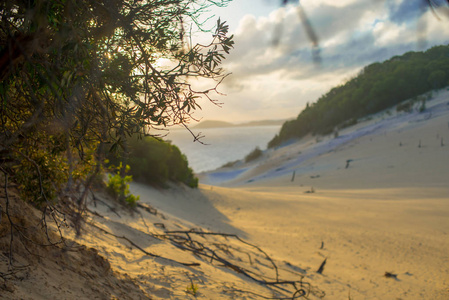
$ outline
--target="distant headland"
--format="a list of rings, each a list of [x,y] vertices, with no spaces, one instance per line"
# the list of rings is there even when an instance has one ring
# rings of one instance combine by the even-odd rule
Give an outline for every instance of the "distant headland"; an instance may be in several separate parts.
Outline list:
[[[205,120],[192,127],[196,129],[217,128],[239,127],[264,126],[272,126],[281,125],[287,120],[283,119],[279,119],[281,120],[265,120],[253,121],[242,123],[232,123],[223,121],[213,120]]]

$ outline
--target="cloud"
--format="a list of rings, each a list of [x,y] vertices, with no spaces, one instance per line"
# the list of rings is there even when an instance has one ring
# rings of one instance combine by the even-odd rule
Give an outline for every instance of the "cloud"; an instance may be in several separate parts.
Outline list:
[[[389,10],[390,20],[391,21],[398,24],[408,23],[412,22],[418,18],[423,14],[429,9],[428,2],[424,0],[410,0],[406,1],[402,1],[398,3],[393,1],[388,3]]]
[[[235,36],[236,48],[229,59],[227,66],[235,75],[240,77],[244,80],[250,76],[259,76],[263,74],[268,74],[281,70],[285,71],[291,69],[297,78],[298,68],[309,73],[313,65],[312,60],[311,42],[308,38],[298,16],[298,11],[294,6],[284,11],[280,10],[273,13],[267,18],[256,19],[252,16],[245,17],[241,22]],[[352,35],[352,28],[358,28],[366,13],[376,6],[372,4],[366,5],[357,2],[345,7],[332,6],[328,4],[316,5],[308,12],[309,18],[315,31],[319,37],[323,55],[329,54],[334,57],[328,49],[336,49],[338,45],[344,44],[348,41],[354,42]],[[279,43],[276,47],[272,45],[275,33],[280,33]]]
[[[284,114],[288,117],[299,113],[306,103],[315,101],[332,87],[354,76],[365,66],[374,62],[385,60],[408,51],[422,50],[418,44],[420,35],[424,36],[427,46],[448,43],[449,27],[446,19],[438,21],[429,9],[421,10],[419,5],[421,0],[399,1],[348,0],[343,2],[323,0],[303,0],[301,3],[318,38],[322,63],[318,66],[313,62],[312,45],[298,16],[297,7],[291,6],[276,10],[266,17],[244,16],[235,32],[235,47],[224,66],[233,74],[223,82],[223,88],[228,97],[222,100],[225,104],[225,110],[234,116],[242,116],[251,110],[251,118],[277,118]],[[273,46],[274,34],[278,34],[279,44]],[[419,24],[426,24],[425,31],[416,30]]]

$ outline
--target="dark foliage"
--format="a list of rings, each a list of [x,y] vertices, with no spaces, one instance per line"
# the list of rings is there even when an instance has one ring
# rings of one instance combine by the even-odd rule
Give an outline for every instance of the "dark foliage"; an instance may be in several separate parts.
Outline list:
[[[217,86],[226,75],[219,65],[233,46],[232,37],[227,36],[228,26],[218,20],[215,32],[210,32],[210,43],[204,45],[187,42],[195,29],[202,30],[199,18],[212,5],[225,5],[229,0],[173,0],[142,1],[120,0],[38,0],[34,1],[0,1],[0,8],[0,147],[0,160],[8,163],[1,166],[13,181],[18,183],[26,199],[43,206],[70,193],[81,192],[78,203],[82,203],[93,180],[101,170],[102,155],[108,151],[116,152],[126,144],[126,139],[135,134],[157,135],[159,129],[176,124],[184,125],[191,120],[193,111],[199,108],[198,100],[202,98],[215,103],[212,97]],[[209,82],[211,88],[198,90],[190,83],[200,77]],[[178,176],[169,172],[168,177]],[[167,163],[178,164],[168,159]],[[190,23],[194,29],[190,33]]]
[[[263,153],[260,149],[261,148],[257,147],[249,153],[245,158],[245,162],[249,162],[254,160],[260,157]]]
[[[122,165],[128,164],[130,168],[129,174],[132,175],[133,179],[144,183],[162,185],[168,181],[181,182],[193,188],[198,187],[198,179],[195,177],[191,168],[189,168],[187,158],[180,151],[178,147],[162,140],[151,137],[146,137],[140,138],[136,136],[128,140],[127,153],[120,151],[116,157],[111,155],[110,160],[113,165],[118,166],[122,161]]]

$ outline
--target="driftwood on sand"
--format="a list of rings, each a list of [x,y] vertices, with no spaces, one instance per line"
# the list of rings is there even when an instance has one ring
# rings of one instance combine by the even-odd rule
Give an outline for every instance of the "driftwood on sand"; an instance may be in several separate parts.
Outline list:
[[[163,234],[147,233],[151,238],[155,238],[159,240],[166,240],[179,249],[190,252],[207,262],[228,269],[249,279],[268,289],[271,295],[269,296],[259,294],[252,291],[247,291],[239,289],[233,289],[234,292],[245,294],[255,295],[263,299],[297,299],[302,298],[307,299],[310,294],[320,298],[324,297],[325,293],[304,280],[304,275],[291,271],[299,279],[293,280],[286,280],[281,278],[278,265],[274,261],[265,251],[256,245],[250,243],[235,234],[202,231],[194,229],[186,231],[170,231],[166,230],[165,226],[157,226],[165,231]],[[137,243],[126,236],[117,235],[109,231],[94,223],[90,222],[88,224],[103,233],[125,241],[132,247],[138,250],[147,256],[164,260],[168,262],[181,265],[187,267],[197,267],[201,264],[197,262],[183,262],[151,253],[139,246]],[[149,213],[154,214],[158,212],[154,209],[146,207],[137,207],[137,213],[141,209]],[[262,268],[273,272],[273,276],[266,276],[262,271],[256,272]],[[243,246],[234,246],[227,242],[229,239],[233,239]],[[100,214],[94,213],[95,216],[102,218]]]

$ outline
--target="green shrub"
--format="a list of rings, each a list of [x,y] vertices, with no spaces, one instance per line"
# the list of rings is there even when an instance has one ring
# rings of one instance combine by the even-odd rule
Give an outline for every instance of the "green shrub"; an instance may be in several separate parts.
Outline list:
[[[357,124],[358,123],[358,119],[356,118],[351,118],[351,119],[342,123],[339,127],[341,129],[343,129]]]
[[[274,138],[268,142],[267,147],[269,148],[273,148],[279,145],[282,141],[278,134],[276,134]]]
[[[397,105],[396,110],[398,112],[402,111],[407,112],[411,112],[413,105],[413,101],[408,101],[401,103]]]
[[[419,106],[419,111],[420,113],[425,111],[426,109],[426,102],[424,101],[422,101],[420,108]]]
[[[226,163],[221,166],[221,168],[227,168],[235,166],[238,162],[238,160],[234,161],[231,161]]]
[[[110,174],[108,176],[107,190],[109,194],[115,198],[115,199],[132,207],[135,207],[140,197],[132,195],[129,191],[129,183],[133,180],[131,175],[122,176],[123,170],[122,162],[119,166],[117,169],[117,171],[114,175]],[[128,164],[124,169],[124,174],[131,170]]]
[[[162,140],[151,137],[146,137],[140,138],[135,136],[130,138],[128,145],[128,154],[122,151],[118,153],[118,157],[111,157],[111,161],[116,164],[125,161],[129,165],[131,169],[130,173],[136,181],[151,184],[163,185],[166,181],[180,182],[184,183],[190,187],[195,188],[198,186],[198,179],[194,176],[193,171],[188,165],[187,159],[176,146]]]
[[[21,163],[12,167],[14,170],[13,180],[18,183],[21,194],[23,198],[28,200],[38,206],[45,203],[48,200],[54,200],[59,191],[62,189],[68,178],[68,166],[66,160],[60,155],[52,155],[45,149],[29,149],[26,158],[17,154],[13,157]]]
[[[428,82],[432,87],[433,88],[441,88],[445,86],[448,78],[447,73],[442,70],[436,70],[431,72],[428,78]]]
[[[39,132],[35,131],[34,138],[39,144],[32,140],[22,140],[15,144],[12,151],[4,151],[3,158],[10,162],[3,166],[10,172],[11,180],[17,183],[22,197],[37,206],[46,205],[47,202],[54,202],[56,198],[66,193],[72,187],[85,181],[94,171],[96,166],[95,155],[95,149],[96,145],[93,143],[85,143],[83,146],[83,158],[79,157],[72,149],[72,157],[69,161],[66,147],[67,143],[66,137],[62,134],[49,135],[44,131]]]
[[[260,147],[257,147],[245,157],[245,162],[249,162],[254,160],[258,158],[262,155],[263,152],[258,148]]]

